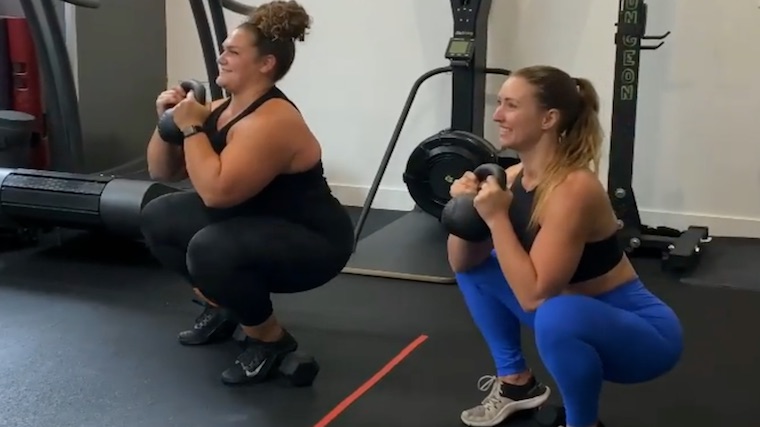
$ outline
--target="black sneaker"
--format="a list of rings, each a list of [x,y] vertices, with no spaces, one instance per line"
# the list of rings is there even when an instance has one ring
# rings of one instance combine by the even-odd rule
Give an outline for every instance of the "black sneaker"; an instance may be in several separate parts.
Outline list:
[[[280,364],[286,355],[297,350],[298,344],[292,335],[284,330],[284,335],[279,341],[273,342],[264,342],[247,338],[245,344],[246,348],[237,358],[234,365],[222,373],[221,378],[222,382],[229,385],[240,385],[248,383],[257,383],[265,381],[273,376],[276,372]]]
[[[230,310],[222,308],[217,308],[196,300],[192,300],[196,303],[204,307],[203,311],[195,320],[193,329],[180,332],[178,335],[178,339],[181,344],[190,346],[207,344],[213,342],[225,340],[231,338],[237,326],[237,323],[234,316]]]

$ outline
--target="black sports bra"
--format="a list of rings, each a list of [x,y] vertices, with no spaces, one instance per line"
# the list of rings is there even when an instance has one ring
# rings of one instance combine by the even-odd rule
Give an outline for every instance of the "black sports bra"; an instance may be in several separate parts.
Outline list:
[[[311,169],[298,173],[278,175],[262,190],[254,196],[233,207],[213,210],[215,215],[224,217],[255,214],[260,215],[272,215],[292,220],[301,223],[311,223],[311,217],[322,201],[332,205],[335,201],[324,175],[323,166],[320,160]],[[228,133],[232,126],[245,117],[251,114],[267,101],[274,99],[283,99],[297,108],[278,87],[274,86],[234,118],[222,127],[218,129],[218,120],[223,111],[229,106],[230,100],[226,101],[212,111],[203,126],[206,133],[215,151],[220,154],[226,146]]]
[[[582,255],[575,272],[570,280],[570,284],[586,281],[603,275],[615,267],[620,261],[623,256],[623,252],[619,245],[617,233],[611,235],[603,240],[585,243]],[[526,191],[522,184],[522,170],[517,176],[511,188],[513,199],[509,210],[509,214],[514,230],[524,249],[529,252],[539,229],[533,230],[529,226],[534,200],[535,191]]]

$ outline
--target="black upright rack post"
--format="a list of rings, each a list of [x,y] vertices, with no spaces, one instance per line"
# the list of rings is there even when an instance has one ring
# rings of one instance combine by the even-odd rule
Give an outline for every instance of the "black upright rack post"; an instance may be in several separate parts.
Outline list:
[[[608,192],[617,216],[620,229],[621,242],[630,256],[643,256],[654,255],[663,258],[663,268],[673,271],[681,271],[694,267],[699,259],[701,244],[708,241],[708,228],[698,226],[691,226],[685,231],[664,227],[653,228],[642,224],[632,184],[639,80],[640,58],[642,51],[659,49],[670,32],[656,36],[646,35],[647,5],[643,0],[619,0],[619,13],[615,38],[616,56],[608,180]],[[656,45],[642,45],[644,40],[659,40]]]
[[[454,20],[454,33],[449,42],[446,58],[450,60],[452,71],[452,96],[451,129],[466,131],[482,137],[484,133],[486,77],[486,54],[488,46],[487,28],[489,12],[491,8],[491,0],[451,0],[452,11]]]
[[[211,27],[207,13],[204,5],[203,0],[189,0],[190,5],[198,35],[208,79],[209,90],[213,101],[222,97],[222,91],[216,82],[216,78],[218,77],[217,52],[212,34]]]

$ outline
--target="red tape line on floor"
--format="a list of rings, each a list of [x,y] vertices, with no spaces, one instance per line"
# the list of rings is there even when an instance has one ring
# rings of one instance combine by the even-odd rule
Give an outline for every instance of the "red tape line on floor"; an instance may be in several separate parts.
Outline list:
[[[403,349],[369,379],[349,395],[318,422],[313,427],[324,427],[333,421],[351,405],[374,386],[404,360],[423,343],[429,338],[425,335],[420,335]]]

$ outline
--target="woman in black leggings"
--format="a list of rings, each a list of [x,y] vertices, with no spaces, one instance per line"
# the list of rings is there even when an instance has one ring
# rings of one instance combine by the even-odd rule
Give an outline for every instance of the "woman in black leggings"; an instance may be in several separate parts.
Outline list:
[[[320,145],[293,103],[274,85],[288,72],[295,56],[295,40],[303,40],[311,17],[294,1],[276,1],[258,6],[249,18],[228,36],[219,59],[220,75],[216,82],[230,94],[229,98],[213,102],[210,107],[199,104],[179,87],[161,93],[157,100],[158,116],[175,103],[174,121],[186,136],[182,147],[163,142],[156,131],[149,142],[147,156],[152,178],[167,181],[189,178],[196,191],[173,193],[154,200],[143,209],[143,234],[152,253],[166,267],[181,274],[190,283],[206,307],[190,330],[179,333],[179,341],[186,345],[199,345],[230,337],[239,323],[247,335],[246,349],[221,376],[227,385],[263,381],[286,354],[298,348],[295,340],[275,319],[269,294],[301,292],[321,286],[339,274],[352,253],[353,227],[347,212],[332,195],[323,174]]]

